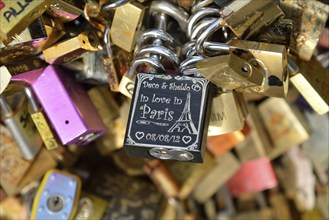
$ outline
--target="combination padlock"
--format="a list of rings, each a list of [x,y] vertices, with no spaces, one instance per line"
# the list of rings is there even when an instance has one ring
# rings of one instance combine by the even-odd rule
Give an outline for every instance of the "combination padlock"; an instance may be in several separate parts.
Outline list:
[[[49,219],[72,219],[76,212],[78,205],[79,198],[81,189],[81,181],[79,177],[63,171],[52,169],[47,172],[43,178],[43,179],[34,198],[32,210],[30,218],[31,220],[38,219],[42,220]]]
[[[105,132],[106,128],[85,90],[70,77],[65,70],[59,67],[49,65],[45,69],[41,69],[19,74],[12,77],[13,81],[25,82],[30,85],[44,110],[44,111],[52,126],[56,132],[58,137],[63,145],[74,144],[80,145],[89,143],[94,140]]]

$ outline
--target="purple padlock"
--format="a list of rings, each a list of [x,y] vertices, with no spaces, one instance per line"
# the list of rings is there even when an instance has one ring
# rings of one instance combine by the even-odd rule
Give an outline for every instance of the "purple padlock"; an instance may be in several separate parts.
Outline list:
[[[27,72],[13,76],[11,80],[30,84],[35,93],[47,116],[63,145],[73,144],[80,145],[86,144],[96,139],[106,131],[106,128],[101,118],[86,92],[81,86],[70,77],[70,73],[60,67],[50,65],[45,68]]]

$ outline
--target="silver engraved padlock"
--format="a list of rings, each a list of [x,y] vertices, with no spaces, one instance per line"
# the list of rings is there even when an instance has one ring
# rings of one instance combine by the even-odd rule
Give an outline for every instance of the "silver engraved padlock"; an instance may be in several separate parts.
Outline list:
[[[203,157],[205,136],[207,131],[207,121],[210,119],[208,114],[211,94],[211,87],[209,81],[200,77],[193,77],[171,74],[158,74],[173,69],[177,74],[179,65],[179,60],[176,54],[171,50],[172,38],[166,31],[168,15],[176,19],[182,30],[186,30],[187,14],[183,10],[178,8],[169,2],[161,1],[156,1],[151,3],[150,14],[156,18],[157,30],[151,30],[143,34],[140,42],[153,39],[152,45],[141,46],[139,51],[136,52],[135,58],[128,73],[129,77],[133,76],[135,70],[140,66],[144,64],[149,64],[153,67],[148,71],[157,74],[138,73],[131,105],[130,115],[127,127],[124,145],[126,151],[128,155],[141,157],[196,162],[203,162]],[[166,60],[171,61],[169,65],[166,65]]]

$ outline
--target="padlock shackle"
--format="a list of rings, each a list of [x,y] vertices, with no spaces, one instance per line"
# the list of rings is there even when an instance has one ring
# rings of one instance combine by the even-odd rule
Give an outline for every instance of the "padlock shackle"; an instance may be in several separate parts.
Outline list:
[[[202,1],[203,0],[199,1],[195,4],[192,6],[191,13],[193,13],[201,9],[202,8],[206,7],[214,2],[214,0],[204,0]]]
[[[107,3],[102,5],[101,9],[102,11],[106,11],[111,10],[124,5],[130,2],[130,0],[118,0],[116,1]]]
[[[175,19],[178,23],[181,29],[185,32],[186,32],[187,28],[187,24],[189,16],[189,14],[182,8],[178,7],[171,3],[166,1],[153,1],[150,7],[150,13],[151,15],[155,15],[158,13],[163,13]]]
[[[165,69],[163,65],[156,59],[152,57],[145,57],[141,58],[137,58],[131,63],[130,68],[127,74],[128,79],[129,78],[132,78],[134,74],[134,73],[138,66],[145,64],[149,64],[150,65],[154,68],[160,72],[164,73],[165,71]]]
[[[204,30],[198,38],[196,42],[195,48],[198,54],[206,56],[206,52],[205,45],[204,45],[207,39],[218,30],[222,27],[225,26],[221,24],[222,20],[220,17],[219,19],[214,22]],[[227,44],[223,43],[217,43],[216,46],[219,50],[220,51],[216,51],[218,55],[218,52],[225,52],[225,51],[229,50],[229,46]],[[224,51],[222,51],[221,47],[222,49],[223,47]]]
[[[190,38],[190,40],[193,40],[197,38],[206,28],[218,19],[219,18],[207,18],[203,19],[200,23],[199,21],[193,28]]]
[[[175,53],[167,48],[162,46],[157,46],[147,45],[142,47],[141,47],[139,51],[136,53],[136,57],[138,57],[142,56],[146,54],[155,54],[160,55],[167,58],[168,60],[172,61],[175,66],[178,67],[179,65],[179,59]]]
[[[5,97],[2,95],[0,95],[0,107],[3,113],[3,115],[5,118],[10,117],[13,115],[13,112],[6,98],[7,97]]]
[[[28,99],[27,99],[29,102],[33,111],[35,112],[39,112],[41,109],[41,108],[34,94],[33,93],[32,88],[30,87],[25,87],[24,90],[25,93]]]
[[[113,58],[113,53],[111,47],[110,37],[110,33],[111,29],[110,26],[107,26],[105,29],[103,38],[104,44],[106,51],[107,55],[109,58]]]
[[[170,46],[174,46],[174,39],[171,35],[166,32],[165,32],[162,30],[155,29],[151,29],[143,33],[140,37],[137,44],[139,49],[140,47],[141,49],[141,45],[142,47],[144,41],[154,38],[155,39],[159,39],[165,42],[165,43],[169,43]]]
[[[182,61],[179,67],[179,71],[184,75],[192,75],[196,76],[201,75],[196,70],[196,63],[199,61],[204,59],[204,57],[202,56],[189,56],[191,57],[187,57],[183,62]]]
[[[201,10],[196,12],[193,14],[192,14],[187,23],[187,36],[190,37],[191,37],[193,29],[193,28],[196,24],[199,21],[203,18],[210,16],[215,16],[219,18],[219,10],[215,8],[204,8],[206,9],[201,9]]]

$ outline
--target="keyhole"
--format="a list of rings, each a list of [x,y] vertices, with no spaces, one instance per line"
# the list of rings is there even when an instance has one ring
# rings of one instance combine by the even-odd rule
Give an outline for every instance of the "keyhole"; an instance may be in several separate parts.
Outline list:
[[[59,196],[56,195],[52,196],[48,199],[47,204],[49,210],[53,212],[57,212],[61,211],[64,207],[64,202],[62,198]]]
[[[251,73],[251,68],[250,64],[246,63],[241,67],[242,74],[244,77],[248,77]]]

